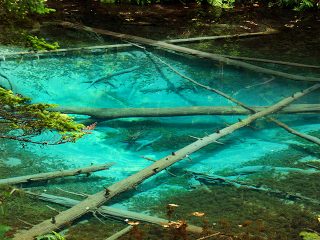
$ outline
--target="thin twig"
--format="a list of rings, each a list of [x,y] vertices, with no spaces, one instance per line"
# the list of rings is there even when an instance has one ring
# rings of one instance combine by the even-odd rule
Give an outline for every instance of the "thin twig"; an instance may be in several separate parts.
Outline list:
[[[78,193],[70,191],[68,191],[58,187],[55,188],[57,189],[64,192],[75,195],[83,197],[87,197],[90,195],[83,193]]]
[[[212,234],[196,239],[197,240],[202,240],[207,239],[211,237],[216,236],[222,234],[219,232]]]
[[[58,213],[59,213],[61,212],[56,209],[48,205],[45,206],[52,210]]]
[[[23,220],[19,218],[16,218],[23,223],[26,223],[24,224],[34,227],[32,226],[36,226],[35,225]]]

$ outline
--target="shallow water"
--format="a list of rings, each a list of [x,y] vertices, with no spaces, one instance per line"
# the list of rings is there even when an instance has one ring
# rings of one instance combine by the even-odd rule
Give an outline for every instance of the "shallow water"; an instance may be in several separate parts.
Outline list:
[[[266,106],[271,105],[293,93],[308,87],[310,83],[293,81],[234,68],[208,61],[155,51],[151,54],[154,61],[143,51],[134,48],[129,50],[107,53],[57,56],[1,61],[2,72],[11,80],[14,91],[29,97],[35,102],[42,102],[58,104],[64,106],[111,108],[138,107],[223,106],[235,105],[222,97],[193,85],[173,72],[152,56],[155,55],[176,68],[182,73],[202,83],[223,91],[248,105]],[[84,137],[76,142],[50,147],[27,146],[26,150],[30,151],[45,162],[54,160],[68,166],[85,166],[110,162],[116,163],[110,170],[94,174],[105,178],[97,182],[97,189],[131,175],[149,165],[150,161],[145,160],[140,156],[147,156],[153,159],[158,159],[194,141],[196,137],[202,137],[237,121],[246,116],[191,116],[189,117],[140,118],[117,119],[99,122],[93,133]],[[255,161],[287,149],[293,144],[302,145],[306,143],[263,119],[254,124],[250,127],[244,128],[222,139],[223,145],[214,144],[191,155],[191,160],[183,160],[175,165],[171,172],[180,174],[184,170],[209,174],[234,171],[245,164],[250,165],[250,161]],[[177,190],[194,188],[198,184],[193,181],[173,181],[174,177],[164,171],[139,186],[134,197],[148,196],[160,197],[164,190]],[[319,114],[301,115],[283,115],[278,118],[300,132],[320,131]],[[90,85],[90,81],[103,77],[123,69],[127,69],[138,66],[137,70],[110,78],[105,82]],[[318,90],[294,103],[319,103],[320,97]],[[14,156],[4,160],[9,165],[19,165],[19,157]],[[298,161],[307,161],[316,158],[313,154],[304,153]],[[124,208],[130,202],[123,198],[114,203]],[[319,77],[319,71],[307,71],[300,73]],[[272,65],[264,65],[288,72],[295,69],[283,68]],[[134,134],[139,134],[138,140],[131,142],[127,141]],[[80,122],[88,117],[75,116]]]

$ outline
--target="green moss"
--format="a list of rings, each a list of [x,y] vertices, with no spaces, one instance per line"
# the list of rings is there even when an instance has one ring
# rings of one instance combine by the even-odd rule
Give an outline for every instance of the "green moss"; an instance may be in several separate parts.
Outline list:
[[[25,38],[27,39],[27,44],[26,42],[27,47],[33,48],[31,49],[35,51],[42,50],[54,50],[59,48],[60,47],[58,43],[58,42],[49,43],[43,38],[38,38],[37,36],[33,36],[29,35]]]
[[[300,233],[300,235],[303,239],[304,240],[320,240],[320,236],[316,233],[308,232],[304,231]]]

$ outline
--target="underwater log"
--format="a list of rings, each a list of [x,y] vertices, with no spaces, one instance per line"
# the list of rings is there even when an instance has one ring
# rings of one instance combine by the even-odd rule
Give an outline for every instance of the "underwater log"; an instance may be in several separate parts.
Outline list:
[[[216,175],[209,175],[201,173],[191,172],[189,171],[193,176],[196,180],[206,184],[216,184],[229,185],[238,188],[262,192],[284,199],[295,200],[301,200],[310,202],[314,204],[320,204],[319,200],[307,197],[304,196],[298,193],[286,192],[259,185],[259,186],[254,185],[250,183],[250,184],[247,183],[242,181],[232,180],[222,176]]]
[[[29,183],[47,180],[55,178],[59,178],[63,177],[74,176],[83,174],[87,174],[88,175],[93,172],[109,169],[115,163],[107,163],[105,164],[86,167],[68,170],[63,170],[51,172],[35,174],[4,179],[0,179],[0,185],[11,185],[25,183]]]
[[[100,82],[105,82],[109,79],[115,76],[121,75],[127,73],[134,71],[140,68],[139,66],[136,66],[126,69],[121,70],[113,73],[111,73],[103,77],[96,79],[92,81],[87,82],[91,84],[90,85],[89,88],[95,84],[96,84]]]
[[[133,226],[129,226],[131,225],[128,226],[125,228],[119,231],[106,239],[104,240],[115,240],[119,238],[132,230]]]
[[[219,90],[202,84],[189,77],[188,77],[181,73],[176,69],[169,64],[164,61],[160,58],[153,54],[151,55],[178,75],[190,82],[205,89],[213,92],[225,98],[242,107],[252,112],[252,113],[256,113],[257,111],[249,106],[227,94]],[[310,142],[316,143],[316,144],[320,145],[320,140],[316,137],[309,135],[308,134],[299,132],[289,127],[289,126],[282,122],[272,117],[267,116],[266,118],[270,121],[283,128],[288,132],[304,139]],[[148,53],[146,50],[145,51]]]
[[[169,220],[157,217],[131,211],[116,208],[112,207],[103,206],[95,210],[112,218],[124,220],[122,219],[133,219],[133,220],[145,222],[162,226],[164,224],[168,224]],[[54,195],[43,193],[35,193],[27,191],[24,193],[26,193],[39,199],[45,201],[58,204],[67,207],[71,207],[79,203],[80,201],[69,198]],[[188,223],[186,230],[190,232],[197,233],[201,233],[203,228]]]
[[[316,84],[311,87],[295,93],[262,111],[255,113],[244,119],[241,119],[237,122],[202,138],[200,138],[194,142],[160,159],[149,166],[130,176],[122,180],[117,182],[97,193],[89,196],[84,200],[69,209],[59,213],[52,219],[46,220],[30,228],[29,230],[17,232],[14,236],[13,240],[32,240],[37,236],[47,233],[71,223],[74,220],[89,212],[93,211],[114,197],[122,193],[135,187],[145,180],[153,176],[183,159],[187,159],[189,155],[201,149],[223,137],[228,135],[241,128],[247,126],[252,122],[258,119],[266,116],[270,114],[275,113],[286,106],[311,92],[320,88],[320,84]]]
[[[206,115],[247,115],[253,112],[240,106],[202,106],[184,107],[162,108],[98,108],[65,106],[61,106],[52,109],[52,110],[68,114],[72,114],[87,115],[92,117],[92,118],[105,120],[119,118],[142,117],[166,117],[183,116]],[[320,104],[295,104],[283,108],[276,114],[285,114],[308,113],[320,113]],[[267,106],[253,106],[249,107],[257,111],[262,111],[268,108]]]
[[[300,63],[283,61],[267,59],[258,58],[246,57],[238,56],[226,55],[222,55],[220,56],[226,57],[232,59],[250,61],[259,62],[276,64],[281,65],[292,66],[305,68],[309,68],[320,69],[320,66],[314,65],[304,64]]]
[[[257,66],[252,64],[232,59],[215,54],[197,50],[191,49],[186,47],[178,46],[173,44],[137,36],[126,34],[114,32],[107,30],[91,27],[79,24],[75,24],[70,22],[59,22],[58,24],[64,27],[72,28],[109,36],[116,38],[123,39],[150,46],[157,47],[162,49],[186,54],[202,58],[204,58],[216,61],[223,63],[227,65],[234,66],[250,70],[256,72],[272,75],[288,79],[299,81],[319,82],[320,78],[314,77],[307,77],[278,71],[262,67]]]
[[[132,47],[132,44],[113,44],[109,45],[90,46],[86,47],[70,48],[65,49],[45,50],[34,51],[30,51],[12,52],[0,54],[0,61],[4,61],[21,57],[37,57],[49,54],[60,53],[64,54],[70,52],[77,52],[88,51],[92,52],[96,50],[103,50],[106,52],[110,49],[123,49]]]

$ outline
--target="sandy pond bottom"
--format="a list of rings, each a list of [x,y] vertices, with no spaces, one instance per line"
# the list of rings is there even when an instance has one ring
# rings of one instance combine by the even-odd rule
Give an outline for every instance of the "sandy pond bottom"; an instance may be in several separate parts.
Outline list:
[[[190,172],[204,173],[209,175],[218,174],[230,177],[230,179],[243,179],[254,184],[266,184],[284,191],[305,194],[309,197],[319,199],[317,177],[318,173],[305,175],[295,171],[288,173],[288,168],[299,168],[313,171],[309,165],[319,166],[319,148],[293,136],[261,118],[249,128],[244,128],[221,140],[224,144],[213,144],[174,165],[170,170],[176,177],[165,171],[141,184],[136,190],[115,200],[112,204],[118,207],[151,212],[158,215],[166,215],[166,204],[173,201],[181,206],[181,210],[177,210],[176,217],[187,218],[192,211],[203,211],[207,213],[210,224],[233,234],[239,232],[239,225],[248,220],[247,224],[256,226],[253,234],[262,238],[241,238],[245,239],[299,239],[298,232],[304,230],[305,226],[315,227],[313,214],[317,214],[319,207],[305,202],[297,202],[275,198],[266,194],[252,192],[225,186],[206,186],[193,178]],[[49,58],[9,60],[1,62],[1,72],[11,80],[14,91],[32,98],[32,102],[45,102],[58,104],[64,106],[118,108],[131,107],[226,106],[235,105],[213,93],[207,91],[193,85],[174,73],[160,62],[139,50],[133,49],[125,52],[111,52],[107,54],[92,54],[68,56],[53,56]],[[11,176],[17,175],[14,170],[26,173],[70,167],[111,162],[116,163],[110,170],[94,174],[93,180],[80,180],[77,184],[69,180],[52,182],[53,186],[61,186],[65,189],[82,192],[93,193],[144,168],[152,163],[140,156],[158,159],[194,141],[194,137],[204,136],[237,121],[246,116],[193,116],[189,117],[142,118],[116,119],[99,123],[93,133],[74,143],[48,147],[28,146],[24,148],[3,145],[1,166],[11,170],[4,175]],[[172,65],[182,73],[204,84],[217,88],[249,105],[268,106],[293,93],[309,86],[310,84],[282,79],[232,68],[207,61],[169,54],[154,52],[154,54]],[[278,118],[297,130],[319,136],[319,115],[283,115]],[[110,78],[90,86],[90,82],[118,71],[138,67],[134,71]],[[320,103],[319,90],[303,98],[295,103]],[[288,217],[277,211],[289,209],[288,204],[292,205],[292,211],[296,213]],[[275,221],[267,226],[263,231],[259,221]],[[291,226],[294,218],[304,219],[298,226]],[[281,227],[280,235],[276,235],[276,226]],[[84,116],[74,116],[80,121],[87,118]],[[202,220],[189,220],[200,224]],[[44,187],[50,190],[50,183]],[[45,134],[39,138],[49,137]],[[286,221],[290,226],[285,227]],[[309,181],[302,182],[309,177]]]

